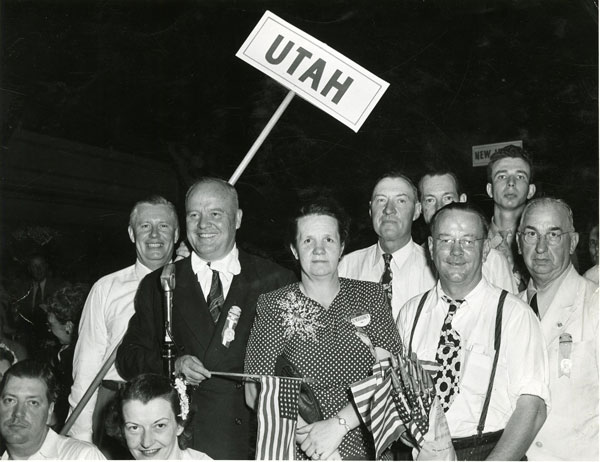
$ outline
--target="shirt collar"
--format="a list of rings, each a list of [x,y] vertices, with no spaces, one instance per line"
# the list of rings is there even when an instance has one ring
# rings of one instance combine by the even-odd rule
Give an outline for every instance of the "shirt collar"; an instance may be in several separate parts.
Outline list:
[[[38,451],[28,458],[31,459],[58,459],[58,435],[48,426],[48,431],[46,435],[45,439],[42,445]]]
[[[483,275],[479,282],[463,299],[465,302],[461,304],[461,307],[466,306],[464,305],[477,306],[478,304],[478,297],[483,294],[487,285],[488,285]],[[435,287],[436,293],[437,298],[438,296],[438,302],[441,301],[446,304],[442,297],[445,296],[450,299],[454,299],[445,293],[441,285],[441,281],[439,279]]]
[[[136,275],[138,279],[142,279],[147,275],[153,271],[147,267],[138,259],[136,259],[136,261],[134,269]]]
[[[392,253],[392,263],[399,267],[408,259],[412,247],[413,241],[411,237],[410,240],[401,248]],[[379,241],[376,245],[376,249],[372,263],[373,267],[383,264],[383,260],[382,256],[385,253],[381,247]]]
[[[532,297],[539,292],[541,297],[542,295],[547,300],[553,300],[556,293],[563,282],[571,271],[576,271],[571,263],[560,276],[550,283],[550,285],[544,289],[537,289],[534,281],[533,276],[530,280],[527,287],[527,299],[529,303]],[[538,298],[538,303],[540,303],[539,296]]]
[[[210,269],[233,276],[240,274],[241,270],[241,266],[239,260],[239,252],[235,243],[232,249],[223,259],[209,262],[211,263]],[[199,257],[196,252],[193,252],[191,258],[192,271],[196,274],[205,271],[208,267],[208,261],[205,260]]]

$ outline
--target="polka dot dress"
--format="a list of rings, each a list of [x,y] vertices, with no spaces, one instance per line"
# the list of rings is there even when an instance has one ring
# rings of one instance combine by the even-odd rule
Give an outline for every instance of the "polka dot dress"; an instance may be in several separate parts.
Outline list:
[[[326,419],[334,416],[349,403],[350,396],[349,385],[370,375],[374,359],[369,348],[357,334],[357,329],[350,320],[363,313],[370,313],[370,323],[362,329],[374,345],[395,353],[399,351],[400,339],[381,285],[376,283],[340,278],[340,290],[328,309],[302,294],[298,282],[259,297],[255,322],[250,335],[245,364],[246,372],[254,374],[274,374],[276,358],[283,352],[303,375],[315,379],[311,386]],[[343,459],[374,459],[372,438],[365,426],[360,426],[346,435],[338,449]],[[297,446],[297,458],[306,459],[304,453]]]

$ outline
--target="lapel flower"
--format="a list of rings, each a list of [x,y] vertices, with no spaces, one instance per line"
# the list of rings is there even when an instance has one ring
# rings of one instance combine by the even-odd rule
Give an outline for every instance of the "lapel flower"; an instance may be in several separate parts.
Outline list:
[[[281,320],[281,324],[284,329],[284,337],[289,341],[294,335],[298,335],[301,340],[311,340],[317,343],[317,329],[323,325],[318,321],[320,311],[316,305],[301,299],[291,290],[279,303],[281,310],[280,316]]]

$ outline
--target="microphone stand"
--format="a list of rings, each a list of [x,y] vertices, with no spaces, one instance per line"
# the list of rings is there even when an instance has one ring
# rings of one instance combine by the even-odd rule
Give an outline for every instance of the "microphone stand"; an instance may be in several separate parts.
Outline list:
[[[164,294],[164,341],[162,349],[163,367],[164,374],[171,380],[173,379],[175,370],[174,365],[176,357],[176,346],[173,340],[171,331],[172,323],[173,291],[175,288],[175,265],[172,262],[163,268],[160,278],[161,284]]]

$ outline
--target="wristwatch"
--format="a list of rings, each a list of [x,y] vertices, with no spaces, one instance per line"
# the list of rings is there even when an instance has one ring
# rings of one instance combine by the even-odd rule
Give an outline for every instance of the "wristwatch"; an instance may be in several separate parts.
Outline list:
[[[338,419],[339,426],[340,425],[341,425],[345,427],[347,433],[349,433],[351,430],[347,422],[344,418],[337,415],[333,416]]]

